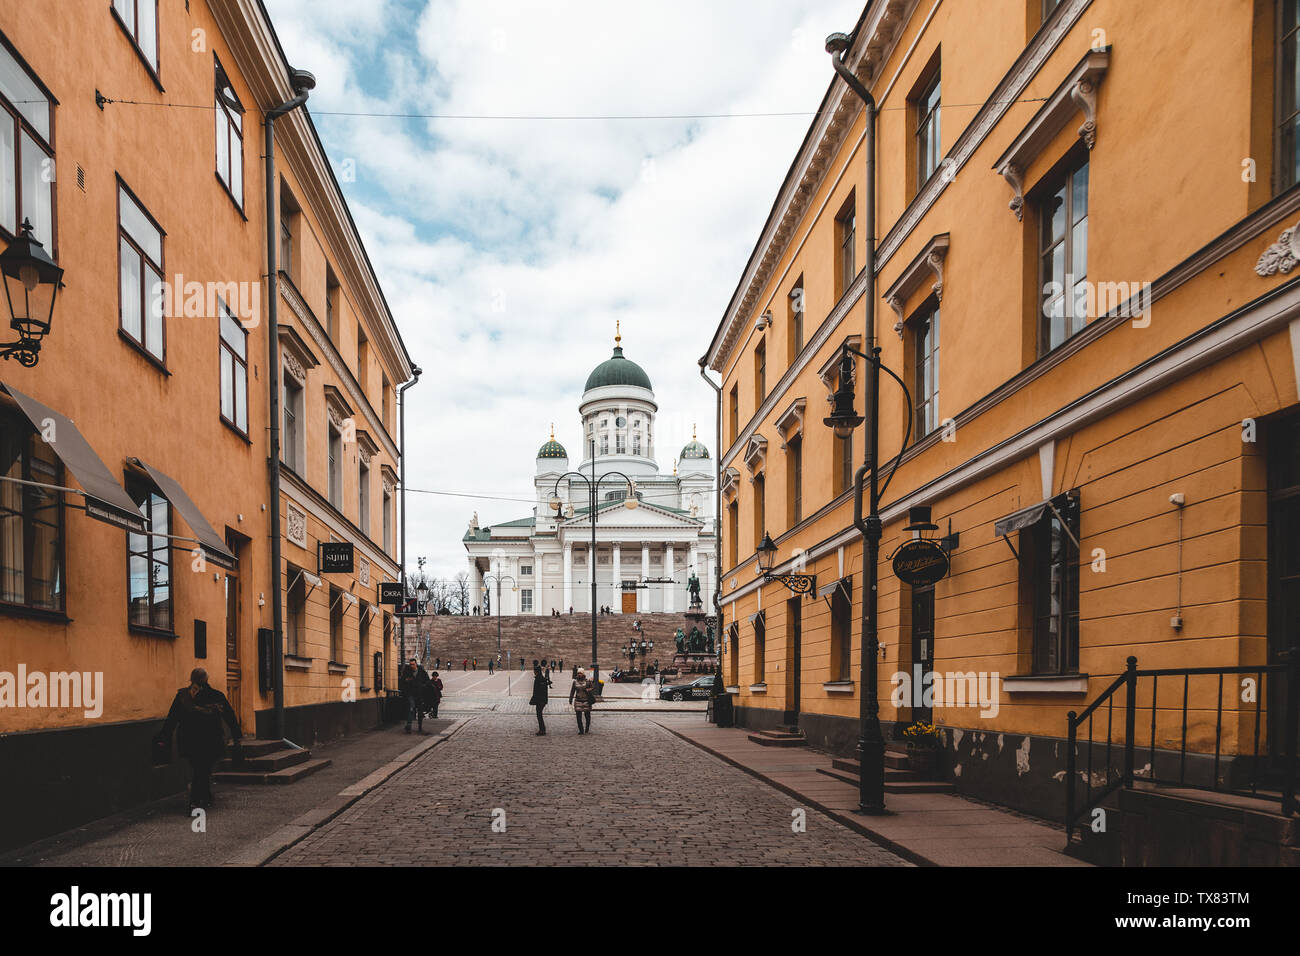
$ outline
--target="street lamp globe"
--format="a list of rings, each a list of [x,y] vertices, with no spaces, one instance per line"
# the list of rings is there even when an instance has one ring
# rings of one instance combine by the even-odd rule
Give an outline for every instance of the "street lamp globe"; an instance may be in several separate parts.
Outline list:
[[[769,533],[765,532],[762,541],[756,549],[756,554],[759,571],[764,574],[769,573],[773,566],[776,553],[778,549],[770,537]]]
[[[630,484],[628,495],[624,500],[625,507],[629,509],[636,509],[639,504],[635,483]]]
[[[563,505],[563,499],[557,494],[553,494],[549,500],[549,505],[553,511],[560,512]]]
[[[853,360],[849,353],[845,352],[840,366],[838,386],[832,397],[832,413],[824,419],[824,424],[832,428],[837,438],[844,439],[851,437],[854,429],[864,421],[864,417],[857,415],[854,406],[854,394],[852,381],[853,371]]]

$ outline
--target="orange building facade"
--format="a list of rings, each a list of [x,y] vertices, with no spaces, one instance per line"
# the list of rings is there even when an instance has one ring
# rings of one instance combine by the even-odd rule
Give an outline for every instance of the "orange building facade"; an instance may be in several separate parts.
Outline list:
[[[721,377],[723,671],[746,727],[798,725],[812,744],[849,756],[857,749],[861,692],[863,542],[853,523],[853,474],[863,461],[863,426],[843,442],[826,425],[844,346],[875,345],[909,392],[882,375],[879,436],[884,530],[879,573],[879,704],[886,739],[931,718],[941,731],[940,774],[959,790],[1060,820],[1068,770],[1067,715],[1104,698],[1135,656],[1136,780],[1176,777],[1181,759],[1197,786],[1276,788],[1285,743],[1280,668],[1300,642],[1296,497],[1300,489],[1300,296],[1292,238],[1300,213],[1296,135],[1296,4],[1287,0],[1185,5],[1097,0],[871,0],[842,59],[876,100],[875,297],[865,302],[866,124],[862,101],[836,76],[786,178],[704,360]],[[904,584],[888,557],[913,536],[943,539],[951,570],[931,588]],[[815,574],[815,593],[801,596],[757,573],[756,548],[766,532],[777,545],[774,572]],[[1119,681],[1108,739],[1123,752],[1126,681]],[[1074,780],[1083,806],[1088,746],[1078,742]],[[928,506],[936,530],[907,530],[913,507]],[[856,413],[864,416],[864,360],[854,357]],[[1230,668],[1226,674],[1146,675],[1149,669]],[[1107,741],[1106,704],[1094,712],[1093,740]],[[1097,762],[1094,783],[1114,782]]]
[[[0,756],[7,779],[2,844],[20,842],[173,790],[183,784],[179,766],[150,767],[149,747],[174,694],[198,665],[235,705],[246,735],[269,735],[274,696],[273,588],[283,599],[285,735],[301,745],[380,722],[384,687],[394,684],[397,652],[392,608],[379,604],[379,584],[399,579],[397,387],[413,377],[411,362],[308,113],[296,109],[276,122],[274,208],[267,210],[263,113],[293,97],[286,61],[262,5],[254,0],[78,2],[0,9],[0,239],[10,243],[25,220],[64,273],[51,328],[33,368],[6,361],[0,369]],[[274,501],[268,476],[270,391],[267,217],[280,236],[276,332],[281,363],[281,491]],[[352,544],[352,573],[320,573],[318,543]],[[272,507],[280,509],[282,563],[272,567]]]

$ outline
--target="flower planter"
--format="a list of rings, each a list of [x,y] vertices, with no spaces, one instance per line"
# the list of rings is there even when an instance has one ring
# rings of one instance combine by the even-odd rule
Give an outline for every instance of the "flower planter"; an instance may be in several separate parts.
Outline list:
[[[921,775],[932,778],[936,770],[938,753],[936,749],[927,747],[917,747],[909,745],[907,749],[909,760],[909,769]]]

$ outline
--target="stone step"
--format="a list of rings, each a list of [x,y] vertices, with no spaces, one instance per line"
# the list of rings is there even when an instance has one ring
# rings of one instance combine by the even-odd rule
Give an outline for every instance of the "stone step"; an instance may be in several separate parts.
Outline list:
[[[797,747],[806,746],[806,739],[802,734],[783,731],[762,731],[748,736],[749,740],[762,746],[783,747]]]
[[[230,757],[224,758],[217,768],[221,770],[242,770],[266,772],[276,771],[310,760],[311,754],[309,749],[282,748],[268,752],[264,751],[256,756],[250,756],[246,749],[244,767],[236,767]]]
[[[262,785],[291,784],[330,765],[331,761],[328,757],[308,760],[274,771],[265,771],[259,770],[241,771],[223,770],[212,774],[215,782],[257,784]]]
[[[258,757],[270,753],[285,749],[286,745],[283,740],[255,739],[244,738],[241,742],[242,751],[246,758]]]
[[[887,786],[892,783],[913,782],[933,782],[926,781],[915,771],[895,769],[886,767],[885,772],[885,782]],[[859,778],[857,769],[847,770],[834,765],[839,762],[834,760],[832,768],[818,768],[818,772],[857,785]]]
[[[886,781],[884,788],[885,792],[898,793],[955,793],[954,784],[938,781],[902,781],[892,782]]]

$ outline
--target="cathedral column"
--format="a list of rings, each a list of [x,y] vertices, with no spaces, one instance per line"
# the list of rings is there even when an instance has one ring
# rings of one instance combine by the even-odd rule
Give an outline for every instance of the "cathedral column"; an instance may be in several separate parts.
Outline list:
[[[573,603],[573,577],[572,544],[566,541],[563,548],[563,605],[560,612],[566,614]]]
[[[645,613],[649,612],[650,608],[649,588],[639,588],[637,593],[638,595],[638,609],[641,613]],[[642,542],[642,567],[641,578],[649,577],[650,559],[649,544],[646,542]]]
[[[621,549],[619,543],[612,543],[612,594],[610,608],[615,613],[621,613]]]
[[[670,581],[664,592],[664,612],[675,612],[675,583],[672,579],[674,575],[674,560],[673,545],[668,541],[665,545],[664,560],[664,577]]]
[[[472,556],[469,558],[470,568],[468,587],[469,612],[475,607],[479,607],[481,613],[483,575],[478,567],[476,558]]]

